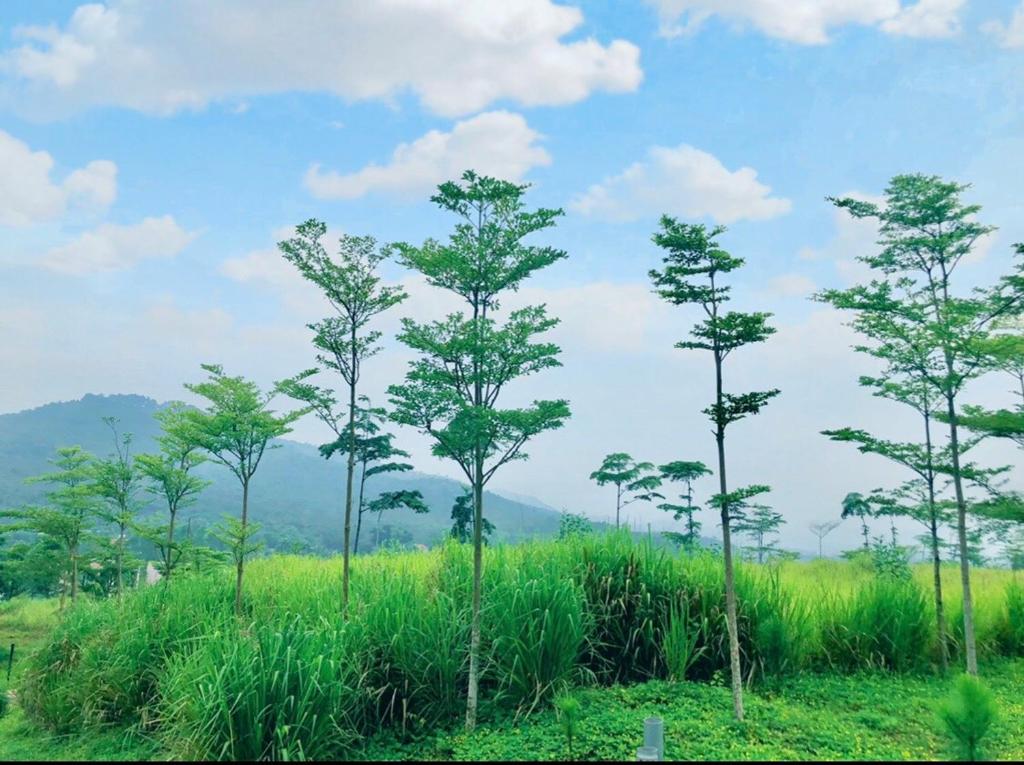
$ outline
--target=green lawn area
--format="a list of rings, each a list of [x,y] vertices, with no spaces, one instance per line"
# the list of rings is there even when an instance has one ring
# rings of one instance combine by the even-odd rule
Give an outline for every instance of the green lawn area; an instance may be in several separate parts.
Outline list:
[[[583,714],[574,748],[577,759],[634,760],[636,748],[642,744],[643,719],[648,716],[662,716],[666,727],[666,759],[689,760],[908,760],[946,759],[953,756],[935,718],[934,704],[948,693],[949,683],[939,679],[878,674],[843,676],[808,675],[788,681],[772,691],[762,690],[746,695],[747,719],[740,725],[732,720],[729,688],[702,684],[655,682],[633,686],[579,691]],[[553,710],[544,710],[524,721],[485,725],[469,736],[459,732],[399,746],[390,738],[371,741],[365,750],[366,759],[503,760],[568,760],[564,734]],[[1001,717],[988,742],[986,755],[993,759],[1024,759],[1024,727],[1020,722],[1024,713],[1024,661],[1001,661],[982,669],[999,702]]]

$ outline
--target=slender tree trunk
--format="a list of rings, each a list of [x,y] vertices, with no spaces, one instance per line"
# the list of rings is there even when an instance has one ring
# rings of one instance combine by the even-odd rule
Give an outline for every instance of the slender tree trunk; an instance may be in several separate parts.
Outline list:
[[[484,453],[478,430],[474,443],[472,485],[474,496],[473,506],[474,514],[473,540],[474,544],[474,561],[471,624],[470,657],[465,728],[469,733],[474,730],[477,717],[480,663],[482,564],[482,538],[483,510],[482,506]],[[481,365],[480,326],[481,320],[486,318],[486,305],[480,306],[479,295],[474,294],[473,306],[474,337],[475,341],[473,364],[474,385],[473,402],[478,413],[483,404],[483,386]]]
[[[820,560],[823,556],[823,537],[819,535],[819,553],[818,557]]]
[[[869,537],[869,530],[865,520],[862,515],[862,531],[864,538],[864,547],[865,551],[870,550]]]
[[[926,471],[926,482],[928,489],[929,529],[931,537],[937,632],[940,646],[940,664],[943,675],[948,674],[949,664],[949,641],[944,609],[941,575],[941,558],[938,531],[938,514],[935,493],[935,474],[933,462],[933,446],[931,432],[931,415],[929,403],[926,399],[923,414],[926,440],[925,440],[927,460]]]
[[[364,513],[364,496],[366,477],[366,469],[367,465],[364,460],[361,467],[361,473],[357,512],[357,519],[353,550],[353,554],[358,554],[362,520],[362,516]]]
[[[71,582],[70,584],[71,600],[73,604],[76,600],[78,591],[78,552],[77,547],[72,551],[71,560]]]
[[[119,524],[119,534],[118,547],[116,559],[117,575],[117,592],[119,600],[123,598],[123,550],[125,539],[125,530],[123,524]]]
[[[172,509],[169,514],[170,517],[168,529],[166,553],[164,557],[165,569],[164,575],[165,577],[165,586],[168,585],[171,577],[173,548],[174,529],[176,517],[176,510]]]
[[[350,578],[350,542],[355,454],[355,442],[356,372],[357,357],[356,350],[356,330],[354,324],[351,331],[352,356],[351,361],[351,379],[349,387],[349,444],[347,466],[346,495],[344,526],[343,577],[342,610],[343,618],[347,619],[348,613]]]
[[[734,714],[737,720],[742,721],[744,716],[738,630],[737,608],[730,528],[730,508],[724,497],[728,494],[726,470],[724,425],[716,422],[716,440],[721,494],[723,499],[721,513],[725,575],[726,612],[729,643],[731,682]],[[717,350],[715,356],[716,378],[716,404],[720,411],[723,398],[722,369],[722,358]]]
[[[59,611],[63,612],[65,608],[69,583],[68,581],[70,573],[70,556],[69,558],[69,566],[61,578],[60,600],[59,605]]]
[[[940,662],[943,675],[948,673],[949,658],[948,653],[948,640],[942,592],[941,573],[941,561],[938,537],[937,521],[934,506],[931,511],[930,527],[932,546],[932,555],[937,627],[937,631],[940,647]]]
[[[470,659],[466,725],[467,731],[472,731],[476,723],[478,702],[481,625],[482,555],[482,528],[483,524],[482,501],[482,459],[477,459],[477,477],[474,483],[474,525],[473,529],[474,559]]]
[[[242,612],[242,589],[244,570],[244,565],[246,542],[247,517],[249,485],[249,480],[245,479],[242,483],[243,489],[242,520],[242,537],[241,541],[242,547],[238,552],[237,559],[236,585],[235,592],[235,610],[236,616],[241,616]]]
[[[955,401],[952,395],[946,395],[950,432],[950,443],[954,484],[957,506],[957,526],[963,599],[964,636],[967,673],[977,676],[978,672],[973,614],[973,603],[970,578],[970,565],[966,524],[966,504],[963,489],[960,463],[957,414],[955,408]],[[947,355],[947,367],[951,373],[952,367]]]
[[[621,495],[622,495],[621,486],[622,485],[616,484],[617,489],[616,502],[616,519],[615,526],[617,530],[620,526]]]

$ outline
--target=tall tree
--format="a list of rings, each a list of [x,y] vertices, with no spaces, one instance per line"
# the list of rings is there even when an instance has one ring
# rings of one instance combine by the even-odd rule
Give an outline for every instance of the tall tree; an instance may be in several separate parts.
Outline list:
[[[77,599],[80,582],[81,545],[90,533],[90,523],[101,507],[95,484],[95,457],[77,446],[58,448],[56,459],[50,460],[56,469],[51,472],[27,479],[29,483],[41,483],[52,487],[46,493],[46,505],[32,506],[4,511],[2,515],[14,521],[4,528],[14,531],[21,530],[35,532],[60,544],[64,558],[64,573],[60,594],[60,610],[64,608],[69,589],[72,602]]]
[[[896,348],[913,350],[903,355],[915,366],[913,373],[932,387],[940,400],[948,428],[952,483],[957,505],[957,532],[960,554],[966,664],[968,674],[977,675],[977,658],[968,550],[967,499],[962,471],[959,399],[966,383],[986,370],[983,344],[994,322],[1019,312],[1024,292],[1024,278],[1019,271],[1003,278],[995,288],[965,297],[957,294],[953,277],[961,261],[972,252],[979,240],[995,229],[977,221],[978,205],[964,204],[960,196],[969,186],[924,174],[894,176],[887,187],[883,204],[848,198],[829,198],[837,206],[855,217],[879,222],[879,252],[858,258],[884,277],[868,285],[827,293],[826,298],[835,306],[856,311],[855,325],[860,329],[870,327],[873,335],[889,337]]]
[[[684,549],[689,552],[699,546],[701,523],[695,519],[695,513],[701,509],[693,503],[693,482],[711,473],[704,463],[697,461],[675,461],[659,466],[660,479],[664,482],[678,482],[684,484],[685,492],[679,496],[685,501],[684,505],[666,502],[658,505],[659,509],[672,513],[675,520],[686,518],[685,532],[674,539],[678,539]]]
[[[759,564],[763,564],[768,556],[780,553],[776,540],[770,540],[769,537],[778,536],[779,530],[785,521],[782,515],[768,506],[754,503],[740,512],[734,511],[733,530],[737,533],[746,534],[752,538],[754,542],[753,551]]]
[[[823,558],[823,541],[825,537],[841,525],[841,520],[834,520],[830,521],[809,524],[808,527],[818,540],[818,558]]]
[[[202,382],[185,384],[186,389],[206,400],[206,408],[202,410],[190,409],[183,413],[188,424],[186,430],[193,443],[209,453],[213,460],[228,468],[240,483],[242,490],[241,519],[230,525],[229,533],[237,542],[235,549],[236,566],[235,611],[240,616],[242,612],[242,590],[245,558],[251,550],[248,511],[250,484],[266,450],[276,447],[271,441],[291,431],[291,425],[309,410],[298,410],[278,416],[268,407],[274,392],[264,394],[256,384],[241,377],[226,376],[219,365],[205,364],[201,366],[208,374],[208,379]]]
[[[598,469],[589,475],[600,487],[612,483],[616,488],[616,505],[615,524],[617,529],[620,525],[621,508],[638,501],[650,502],[663,496],[655,491],[661,485],[661,478],[654,472],[654,465],[649,462],[636,462],[628,453],[613,453],[606,456]]]
[[[141,532],[160,552],[165,585],[169,583],[173,572],[186,551],[175,535],[178,513],[194,503],[202,490],[209,482],[193,474],[193,470],[205,461],[197,442],[189,433],[190,426],[185,405],[180,402],[173,402],[165,408],[158,411],[155,416],[163,430],[157,441],[160,452],[149,454],[139,454],[135,460],[142,475],[148,484],[147,489],[150,493],[161,498],[167,505],[168,523],[141,527]]]
[[[870,550],[870,539],[867,519],[873,517],[873,512],[871,504],[865,496],[858,492],[849,492],[843,499],[841,505],[841,519],[857,518],[861,522],[864,541],[864,551]]]
[[[696,305],[705,315],[691,330],[691,339],[677,343],[677,348],[710,352],[713,360],[716,392],[714,403],[703,411],[713,423],[718,456],[719,494],[712,498],[712,504],[720,509],[725,573],[726,607],[730,649],[730,666],[734,713],[737,719],[743,719],[742,677],[740,663],[736,600],[731,539],[731,514],[734,505],[768,489],[763,486],[749,487],[730,493],[727,478],[725,440],[727,427],[748,416],[757,414],[779,391],[775,389],[737,394],[726,393],[724,385],[724,363],[733,351],[750,344],[763,342],[775,332],[768,322],[769,314],[761,312],[746,313],[725,310],[730,298],[730,287],[722,279],[743,265],[743,259],[732,256],[718,245],[718,238],[726,229],[720,226],[709,229],[703,225],[689,225],[663,215],[659,230],[653,237],[654,243],[668,252],[663,259],[664,269],[649,272],[658,295],[673,305]]]
[[[382,492],[367,504],[367,512],[377,513],[376,532],[376,543],[379,547],[380,539],[381,519],[385,511],[406,508],[417,514],[423,514],[429,512],[430,507],[425,504],[421,492],[417,490],[397,490]]]
[[[346,614],[349,597],[351,530],[356,441],[357,390],[364,361],[378,352],[379,331],[367,329],[371,319],[408,297],[401,288],[382,285],[377,269],[387,256],[372,237],[342,235],[339,240],[337,261],[328,254],[322,243],[327,226],[318,220],[309,220],[296,228],[296,236],[278,244],[284,257],[296,267],[304,278],[318,286],[334,310],[336,314],[308,326],[315,332],[314,344],[318,351],[317,359],[321,368],[339,373],[348,388],[347,435],[348,439],[343,551],[342,611]],[[339,418],[333,410],[334,400],[328,400],[326,410],[310,400],[313,411],[340,436]],[[321,388],[317,395],[322,396],[324,392]]]
[[[104,459],[97,459],[94,464],[95,476],[95,490],[105,506],[100,514],[103,519],[114,524],[119,532],[113,545],[116,571],[116,590],[119,598],[123,596],[123,584],[124,553],[127,540],[127,529],[133,525],[134,519],[141,507],[138,495],[140,476],[135,460],[131,452],[132,433],[119,434],[117,417],[106,417],[102,420],[112,432],[115,453]]]
[[[474,502],[474,564],[466,728],[472,730],[476,722],[480,665],[480,617],[484,486],[503,465],[526,456],[521,449],[533,436],[561,426],[570,414],[565,400],[544,400],[522,408],[499,409],[499,395],[517,378],[557,366],[558,347],[535,339],[557,323],[541,305],[512,311],[503,326],[493,318],[501,293],[517,289],[529,275],[567,256],[561,249],[524,244],[525,237],[552,227],[563,211],[553,209],[525,210],[522,198],[527,187],[466,171],[459,182],[444,182],[431,201],[458,218],[453,235],[444,243],[431,239],[418,247],[403,243],[395,245],[403,264],[423,274],[431,285],[453,292],[467,303],[468,313],[452,313],[443,320],[423,324],[406,318],[399,339],[420,356],[411,364],[404,384],[389,388],[396,422],[413,426],[434,439],[433,454],[456,462],[472,487]]]

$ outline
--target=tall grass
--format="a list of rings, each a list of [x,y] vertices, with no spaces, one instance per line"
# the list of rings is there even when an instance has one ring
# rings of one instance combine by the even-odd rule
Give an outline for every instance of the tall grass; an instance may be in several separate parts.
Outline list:
[[[287,556],[257,560],[251,566],[242,619],[233,615],[231,578],[226,571],[184,578],[129,594],[122,602],[83,602],[71,608],[24,674],[20,696],[29,715],[53,729],[67,731],[90,724],[128,721],[159,732],[178,756],[215,759],[345,758],[362,739],[384,726],[409,734],[458,721],[465,705],[472,558],[468,547],[452,543],[425,553],[384,552],[355,559],[348,621],[339,616],[340,561]],[[655,678],[710,680],[727,672],[729,663],[721,560],[711,554],[675,555],[615,532],[486,550],[483,614],[483,713],[526,712],[574,684],[631,682]],[[934,617],[927,576],[910,581],[884,580],[844,563],[822,561],[763,567],[743,564],[737,571],[739,637],[746,680],[755,684],[805,670],[854,671],[867,668],[903,672],[929,670],[935,659]],[[1024,653],[1024,590],[1004,572],[984,571],[976,578],[980,644],[989,653]],[[948,589],[950,620],[955,635],[959,604],[952,570]]]

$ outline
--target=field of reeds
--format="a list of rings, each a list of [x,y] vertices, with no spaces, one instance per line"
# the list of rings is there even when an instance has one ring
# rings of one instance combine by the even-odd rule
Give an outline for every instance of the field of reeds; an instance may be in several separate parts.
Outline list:
[[[244,618],[234,617],[232,579],[225,571],[133,591],[123,601],[81,602],[69,611],[20,676],[19,702],[32,722],[62,734],[104,724],[126,724],[158,736],[172,757],[210,759],[315,759],[357,756],[367,738],[385,731],[400,740],[456,725],[464,713],[473,550],[453,543],[428,552],[387,552],[355,558],[349,619],[340,616],[340,561],[303,557],[273,557],[254,561],[247,574]],[[625,685],[661,679],[719,683],[728,670],[721,560],[710,554],[679,555],[619,533],[487,549],[485,562],[483,628],[485,664],[481,684],[481,720],[514,718],[549,709],[551,696],[567,687]],[[938,647],[929,568],[921,567],[910,581],[882,577],[851,562],[820,561],[738,569],[740,641],[748,684],[761,689],[800,674],[846,674],[866,670],[926,676],[937,671]],[[1009,571],[977,570],[974,575],[979,651],[984,659],[1024,655],[1024,588]],[[960,663],[958,569],[943,572],[954,660]]]

